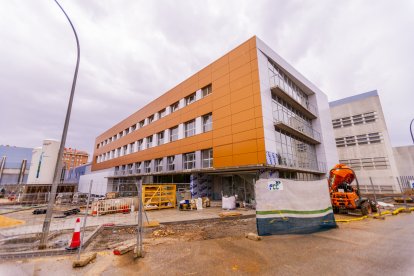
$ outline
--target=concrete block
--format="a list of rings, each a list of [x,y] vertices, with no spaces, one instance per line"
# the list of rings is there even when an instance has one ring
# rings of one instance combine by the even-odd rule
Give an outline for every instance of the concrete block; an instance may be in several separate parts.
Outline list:
[[[95,252],[91,252],[93,253],[89,253],[81,255],[79,260],[77,260],[73,261],[73,265],[72,263],[73,268],[78,267],[83,267],[85,266],[95,259],[96,259],[97,253]]]
[[[245,235],[246,238],[252,240],[256,241],[260,241],[261,239],[261,237],[254,233],[249,233]]]

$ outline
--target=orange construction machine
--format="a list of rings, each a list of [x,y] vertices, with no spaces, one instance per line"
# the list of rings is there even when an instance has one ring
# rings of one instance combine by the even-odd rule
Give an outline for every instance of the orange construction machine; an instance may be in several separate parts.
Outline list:
[[[361,197],[359,183],[355,173],[351,168],[343,164],[337,164],[330,170],[329,177],[328,181],[331,200],[332,205],[334,213],[352,213],[366,215],[372,212],[377,212],[377,207],[375,203],[369,199]],[[354,179],[356,183],[356,187],[351,185]]]

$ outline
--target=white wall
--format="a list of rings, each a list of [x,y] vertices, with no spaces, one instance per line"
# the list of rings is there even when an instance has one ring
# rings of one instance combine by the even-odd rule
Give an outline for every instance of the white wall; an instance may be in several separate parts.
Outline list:
[[[108,179],[107,177],[113,174],[114,170],[115,169],[110,169],[106,170],[96,171],[81,176],[79,182],[78,191],[82,193],[88,193],[89,191],[89,187],[91,179],[93,181],[91,194],[100,195],[104,195],[108,192],[112,190],[109,189],[111,189],[108,185]]]

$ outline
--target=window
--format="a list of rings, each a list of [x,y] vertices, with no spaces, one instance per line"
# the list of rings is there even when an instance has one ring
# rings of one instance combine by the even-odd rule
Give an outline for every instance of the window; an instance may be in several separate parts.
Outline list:
[[[339,147],[344,147],[345,145],[345,143],[344,138],[338,138],[334,139],[336,140],[336,146]]]
[[[112,140],[115,141],[117,139],[117,135],[114,135]]]
[[[381,142],[380,133],[369,133],[368,136],[368,138],[371,144],[374,143],[379,143]]]
[[[119,138],[123,137],[123,131],[119,132],[118,136]]]
[[[139,127],[142,128],[145,124],[145,120],[143,120],[139,122]]]
[[[156,172],[161,172],[163,167],[162,161],[164,160],[161,158],[158,159],[155,159],[154,166],[155,173]]]
[[[166,116],[166,109],[165,108],[161,110],[158,112],[158,118],[162,118]]]
[[[368,144],[368,140],[366,135],[364,134],[362,135],[357,135],[356,137],[358,145],[361,145]]]
[[[143,139],[139,139],[141,140],[138,140],[138,144],[137,147],[138,149],[136,150],[140,151],[143,150]]]
[[[176,127],[170,128],[170,133],[169,138],[170,138],[169,140],[170,142],[178,140],[178,126],[174,126]]]
[[[203,132],[206,132],[212,130],[212,114],[210,113],[208,114],[207,114],[202,117],[203,125]]]
[[[162,131],[158,133],[157,136],[157,145],[162,145],[164,142],[164,131]]]
[[[141,171],[140,166],[141,168],[141,162],[136,162],[135,165],[135,173],[140,173]]]
[[[185,170],[194,169],[195,167],[195,152],[189,152],[191,153],[187,153],[183,154],[183,167]]]
[[[175,169],[175,156],[168,156],[167,159],[167,169],[170,171],[174,171]]]
[[[146,146],[147,150],[149,147],[150,149],[152,145],[152,141],[153,137],[152,136],[148,136],[146,139]]]
[[[152,115],[148,117],[148,124],[152,123],[154,120],[154,115]]]
[[[209,168],[213,167],[213,153],[212,149],[206,149],[208,150],[203,150],[201,151],[202,161],[202,167],[205,168]]]
[[[128,164],[127,167],[127,172],[128,174],[132,174],[133,172],[133,164]]]
[[[134,143],[130,143],[130,151],[129,152],[131,153],[135,152],[135,147],[134,149],[135,145],[135,141]]]
[[[129,128],[126,128],[128,129],[124,129],[126,130],[124,131],[126,136],[128,133],[129,135]]]
[[[177,111],[179,108],[179,102],[178,101],[174,103],[170,106],[171,110],[171,113]]]
[[[355,141],[355,136],[347,136],[349,137],[345,137],[345,142],[347,146],[351,146],[356,144]]]
[[[123,145],[122,155],[126,155],[127,153],[127,145],[125,145],[124,147]]]
[[[184,124],[185,130],[185,137],[189,137],[195,135],[195,120],[190,120],[192,121],[189,121]]]
[[[361,113],[360,115],[356,115],[352,116],[353,124],[356,125],[364,123],[363,122],[363,118]]]
[[[187,106],[188,105],[194,102],[195,102],[196,98],[196,93],[194,93],[190,95],[185,98],[185,102]]]
[[[206,97],[208,95],[212,93],[212,85],[210,84],[206,86],[201,89],[202,91],[202,97]]]
[[[136,126],[135,123],[132,127],[131,125],[131,131],[135,131],[136,130]]]
[[[334,119],[336,120],[332,120],[333,128],[340,128],[341,126],[341,119]]]
[[[121,156],[121,148],[117,148],[117,157]]]
[[[145,169],[145,173],[150,173],[151,171],[151,161],[147,160],[149,161],[145,161],[144,164]]]

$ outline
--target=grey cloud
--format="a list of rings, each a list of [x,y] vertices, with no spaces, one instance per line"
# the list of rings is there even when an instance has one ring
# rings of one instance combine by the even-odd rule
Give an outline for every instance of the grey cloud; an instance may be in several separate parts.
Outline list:
[[[327,94],[330,101],[375,89],[379,91],[391,136],[394,145],[410,144],[408,123],[414,117],[411,73],[414,65],[412,51],[414,47],[413,26],[414,2],[406,1],[396,4],[388,1],[196,1],[75,1],[60,0],[62,5],[70,16],[78,32],[81,45],[81,64],[67,143],[69,147],[87,150],[92,154],[95,137],[247,39],[256,34]],[[60,138],[76,57],[75,41],[69,25],[53,1],[32,1],[17,0],[4,2],[0,11],[0,63],[0,114],[0,144],[37,147],[44,138]]]

